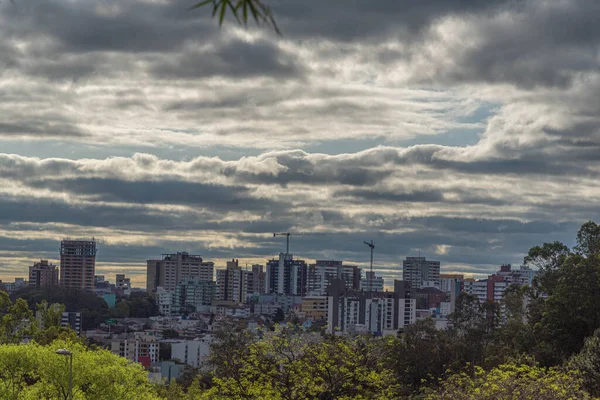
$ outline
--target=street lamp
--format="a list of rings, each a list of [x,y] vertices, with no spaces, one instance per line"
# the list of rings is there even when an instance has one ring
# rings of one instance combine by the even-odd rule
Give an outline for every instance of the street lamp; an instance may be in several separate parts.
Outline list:
[[[69,365],[70,365],[69,370],[69,395],[67,399],[72,400],[72,396],[73,376],[73,353],[68,350],[64,348],[56,351],[56,355],[57,354],[65,356],[69,356],[70,360]]]

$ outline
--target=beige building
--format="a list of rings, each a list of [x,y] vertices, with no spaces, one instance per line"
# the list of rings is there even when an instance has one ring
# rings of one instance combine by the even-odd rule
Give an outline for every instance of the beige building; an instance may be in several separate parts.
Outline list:
[[[63,240],[61,243],[60,256],[61,254],[60,275],[60,285],[65,288],[79,289],[89,291],[94,291],[95,260],[96,256],[96,241],[93,239],[89,240]]]
[[[326,320],[328,315],[328,296],[312,296],[310,297],[303,297],[301,307],[302,312],[306,320],[317,321],[322,320]]]
[[[147,292],[151,295],[155,294],[157,287],[162,287],[169,292],[174,293],[178,283],[183,280],[196,278],[200,281],[213,281],[214,263],[204,261],[200,255],[191,255],[185,252],[180,252],[173,254],[164,254],[161,260],[147,260]]]
[[[51,286],[57,286],[59,283],[59,271],[57,267],[46,260],[42,260],[29,267],[29,287],[40,289],[39,288]]]

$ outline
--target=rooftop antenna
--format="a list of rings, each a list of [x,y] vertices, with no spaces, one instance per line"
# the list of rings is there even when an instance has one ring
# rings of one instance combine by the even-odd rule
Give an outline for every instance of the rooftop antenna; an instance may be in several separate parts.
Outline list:
[[[373,291],[372,290],[373,269],[373,254],[375,246],[373,242],[373,240],[369,242],[364,241],[364,245],[365,244],[370,247],[370,272],[368,281],[369,287],[369,292]]]

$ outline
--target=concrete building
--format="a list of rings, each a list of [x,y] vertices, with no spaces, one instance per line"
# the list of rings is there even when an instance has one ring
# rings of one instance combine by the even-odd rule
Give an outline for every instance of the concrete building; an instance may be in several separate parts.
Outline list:
[[[306,295],[308,275],[308,268],[305,260],[294,259],[292,254],[281,253],[278,259],[273,259],[267,262],[265,281],[265,289],[267,293],[295,295],[302,296]]]
[[[307,296],[325,296],[331,279],[340,278],[344,280],[347,289],[352,290],[360,290],[361,269],[355,266],[343,265],[343,261],[327,260],[317,260],[315,264],[309,265],[308,269],[307,292]]]
[[[309,297],[303,297],[301,307],[302,312],[306,320],[314,321],[325,320],[327,319],[328,303],[328,296],[311,296]]]
[[[34,265],[29,267],[29,287],[38,289],[44,287],[53,286],[57,286],[59,282],[59,272],[56,266],[48,262],[48,260],[41,260],[40,262],[34,263]]]
[[[217,287],[216,300],[235,304],[245,303],[248,293],[248,285],[254,283],[251,275],[252,273],[244,270],[238,266],[238,260],[227,261],[226,269],[217,270]]]
[[[395,284],[395,292],[375,292],[347,290],[342,280],[334,279],[331,284],[328,299],[328,333],[336,332],[353,334],[364,333],[373,333],[379,335],[396,334],[398,330],[415,322],[416,318],[416,303],[409,285]]]
[[[360,290],[365,291],[384,292],[384,280],[382,277],[376,276],[374,272],[367,271],[364,278],[360,280]]]
[[[82,329],[82,324],[81,313],[77,312],[63,312],[61,318],[61,326],[70,328],[75,331],[80,336]]]
[[[215,296],[216,286],[213,281],[201,281],[197,278],[184,279],[176,285],[175,291],[169,291],[162,287],[158,287],[155,293],[156,300],[160,314],[166,316],[187,315],[211,305]]]
[[[248,294],[261,294],[265,293],[265,285],[266,277],[263,265],[258,264],[254,264],[252,267],[252,286],[248,285]]]
[[[433,287],[440,288],[440,261],[429,261],[424,257],[407,257],[403,262],[403,280],[406,281],[411,282],[412,288],[417,289],[423,287],[425,282],[428,282],[427,286],[430,286],[433,282]]]
[[[426,287],[417,289],[415,294],[416,302],[417,309],[438,309],[441,307],[441,303],[446,301],[448,299],[448,295],[443,291],[433,287]]]
[[[61,243],[60,254],[61,258],[60,271],[60,285],[65,288],[81,289],[92,292],[94,289],[94,283],[96,252],[96,241],[93,239],[89,240],[63,240]]]
[[[210,357],[210,346],[213,339],[211,335],[205,335],[207,336],[200,337],[193,340],[185,340],[171,343],[171,359],[180,361],[195,368],[206,369],[206,363]]]
[[[174,312],[179,315],[185,315],[200,309],[204,306],[212,305],[216,289],[214,281],[202,281],[197,277],[183,280],[177,284],[173,301],[173,306],[172,313]]]
[[[513,270],[510,264],[503,264],[496,273],[489,275],[487,279],[477,280],[470,278],[465,279],[463,285],[463,290],[470,294],[476,295],[481,302],[489,301],[498,302],[502,300],[506,288],[512,285],[522,286],[531,283],[537,272],[525,266],[521,266],[518,270]]]
[[[117,289],[125,291],[130,291],[131,287],[131,282],[130,278],[127,278],[125,274],[116,274],[116,278],[115,285]]]
[[[164,287],[167,291],[174,292],[178,283],[185,279],[196,278],[200,281],[212,281],[214,272],[214,263],[204,261],[201,256],[195,255],[191,255],[185,252],[170,254],[163,254],[162,259],[158,260],[147,260],[147,293],[153,296],[159,286]]]
[[[159,343],[154,336],[136,332],[133,337],[120,338],[116,340],[111,340],[111,351],[114,353],[131,361],[138,362],[142,362],[142,358],[146,358],[150,363],[154,363],[158,362],[159,354]]]

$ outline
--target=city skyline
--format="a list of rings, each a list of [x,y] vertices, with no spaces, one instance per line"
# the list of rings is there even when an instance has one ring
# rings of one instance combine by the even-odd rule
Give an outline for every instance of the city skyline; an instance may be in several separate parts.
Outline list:
[[[166,256],[182,254],[188,254],[194,258],[202,255],[194,255],[185,251],[177,251],[175,252],[165,252],[158,256],[149,258],[143,262],[143,266],[132,269],[124,269],[118,266],[97,268],[98,265],[106,265],[101,262],[96,263],[95,276],[104,276],[107,280],[112,282],[112,278],[117,275],[124,274],[130,279],[133,287],[145,289],[147,285],[148,263],[154,260],[160,260]],[[393,280],[406,280],[403,265],[410,259],[423,258],[429,263],[439,263],[439,261],[420,253],[416,256],[407,256],[399,261],[398,265],[393,265],[389,268],[374,265],[373,269],[375,276],[385,279],[385,290],[393,290]],[[253,265],[268,266],[270,261],[277,260],[280,254],[272,257],[264,258],[241,258],[233,256],[223,259],[211,259],[203,258],[204,263],[213,264],[213,280],[217,278],[217,270],[226,270],[233,260],[242,269],[251,271]],[[355,262],[351,260],[338,260],[331,258],[311,258],[305,257],[300,254],[294,254],[290,252],[294,259],[302,260],[308,265],[314,265],[321,261],[327,262],[331,261],[342,262],[344,266],[357,266],[362,272],[362,278],[366,281],[369,270],[369,261]],[[444,274],[461,274],[466,278],[485,279],[502,265],[513,265],[510,263],[502,263],[493,266],[490,273],[472,273],[453,269],[442,264],[439,273]],[[29,271],[32,265],[39,265],[40,261],[55,265],[60,272],[61,259],[45,258],[34,259],[27,267]],[[0,282],[9,283],[16,278],[27,278],[29,273],[17,273],[13,276],[9,276],[4,279],[0,276]],[[69,238],[62,241],[84,241],[93,240],[97,246],[98,239],[78,238]],[[515,263],[514,265],[522,265],[522,263]]]
[[[282,37],[267,29],[225,23],[220,29],[209,13],[189,10],[187,3],[144,0],[91,2],[20,0],[0,2],[0,258],[0,280],[23,275],[28,265],[44,257],[56,262],[56,243],[64,236],[93,236],[100,239],[98,273],[143,274],[145,260],[166,252],[185,251],[213,260],[264,260],[278,255],[285,245],[272,232],[315,232],[319,235],[292,237],[291,252],[307,259],[340,259],[362,265],[369,260],[362,241],[375,240],[376,269],[394,269],[404,257],[421,254],[440,261],[447,272],[487,275],[503,263],[519,264],[531,246],[558,239],[571,246],[578,227],[587,220],[600,220],[598,177],[600,162],[597,44],[599,3],[591,0],[552,2],[540,0],[406,2],[395,0],[375,0],[368,2],[286,0],[272,2]]]

